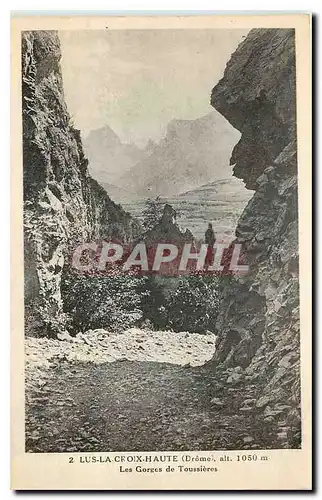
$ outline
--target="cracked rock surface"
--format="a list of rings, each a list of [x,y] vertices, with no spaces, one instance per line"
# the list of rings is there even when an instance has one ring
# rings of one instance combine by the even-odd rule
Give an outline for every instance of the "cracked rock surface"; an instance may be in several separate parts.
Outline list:
[[[244,258],[250,269],[248,276],[240,280],[236,285],[228,286],[224,292],[217,324],[218,344],[213,361],[214,369],[241,367],[243,371],[243,381],[239,389],[247,394],[250,385],[256,384],[252,396],[260,419],[277,423],[277,438],[286,442],[288,447],[300,447],[301,439],[300,395],[300,346],[297,194],[297,168],[295,74],[295,50],[294,29],[254,29],[238,47],[228,63],[223,77],[212,91],[211,103],[218,110],[241,132],[241,139],[232,152],[231,162],[234,166],[234,175],[244,180],[246,186],[256,191],[239,219],[236,231],[236,243],[242,243],[244,250]],[[249,405],[244,401],[243,411],[248,411]]]

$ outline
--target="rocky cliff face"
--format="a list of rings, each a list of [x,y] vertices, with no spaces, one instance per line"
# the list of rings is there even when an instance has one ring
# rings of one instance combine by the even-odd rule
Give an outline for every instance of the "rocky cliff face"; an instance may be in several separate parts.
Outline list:
[[[234,175],[244,180],[247,188],[256,189],[256,180],[266,167],[270,166],[282,150],[295,136],[296,109],[295,104],[295,53],[294,30],[270,29],[252,30],[233,55],[227,65],[223,79],[216,86],[213,90],[210,103],[231,122],[233,126],[243,134],[234,149],[231,158],[231,163],[234,167]]]
[[[139,227],[127,213],[110,199],[104,190],[88,173],[88,162],[84,155],[79,132],[73,126],[64,100],[62,76],[59,63],[61,55],[58,34],[53,31],[24,32],[22,39],[23,157],[24,191],[24,231],[26,330],[38,331],[44,335],[49,334],[54,335],[66,327],[60,288],[64,268],[67,266],[71,251],[78,243],[100,238],[115,238],[127,240],[137,236]]]
[[[253,412],[257,420],[270,423],[272,447],[300,447],[300,352],[297,207],[296,107],[295,88],[295,43],[293,30],[275,29],[254,29],[239,46],[227,65],[223,78],[212,91],[211,103],[221,113],[242,133],[241,138],[232,153],[231,162],[234,166],[234,175],[244,180],[247,187],[256,191],[240,218],[236,232],[237,242],[244,245],[246,258],[250,268],[249,275],[226,287],[220,314],[217,325],[219,338],[214,361],[223,378],[228,377],[229,383],[240,385],[238,391],[244,390],[244,397],[240,407],[241,412]]]

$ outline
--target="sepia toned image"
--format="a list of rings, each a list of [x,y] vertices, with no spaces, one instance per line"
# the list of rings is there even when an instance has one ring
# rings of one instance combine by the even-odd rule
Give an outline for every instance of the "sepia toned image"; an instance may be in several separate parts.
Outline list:
[[[119,458],[118,473],[165,473],[153,469],[157,464],[135,462],[154,462],[151,452],[159,456],[158,462],[171,462],[171,455],[190,463],[176,466],[179,473],[221,473],[217,463],[198,463],[203,452],[236,452],[235,462],[270,462],[269,452],[307,449],[307,434],[303,435],[303,357],[300,322],[299,200],[299,124],[297,71],[303,58],[298,59],[295,26],[261,27],[256,23],[196,26],[115,25],[106,24],[94,29],[69,25],[20,30],[21,154],[23,213],[23,327],[19,334],[23,339],[23,456],[65,457],[65,464],[109,462],[110,453]],[[185,459],[187,450],[198,458]]]

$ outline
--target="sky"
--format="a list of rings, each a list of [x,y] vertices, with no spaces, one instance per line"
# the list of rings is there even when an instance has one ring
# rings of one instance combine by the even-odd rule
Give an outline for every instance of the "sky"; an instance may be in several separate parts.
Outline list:
[[[59,31],[62,49],[62,68],[65,97],[69,111],[76,127],[80,129],[84,139],[93,130],[109,125],[113,129],[123,142],[133,142],[142,148],[150,138],[157,142],[165,135],[167,124],[173,119],[195,119],[214,110],[210,105],[211,90],[223,75],[226,64],[232,53],[247,34],[249,30],[205,29],[163,29],[161,30],[99,30]]]

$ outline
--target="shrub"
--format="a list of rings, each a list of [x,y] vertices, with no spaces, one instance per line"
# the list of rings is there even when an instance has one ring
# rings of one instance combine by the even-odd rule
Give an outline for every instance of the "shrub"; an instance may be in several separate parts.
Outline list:
[[[80,331],[85,331],[89,329],[103,328],[113,331],[124,330],[135,325],[138,321],[142,319],[142,300],[144,296],[144,288],[141,283],[145,278],[128,275],[102,276],[82,275],[70,272],[65,275],[62,286],[62,293],[65,311],[71,314],[73,319],[72,328],[75,332]]]
[[[210,276],[189,276],[180,278],[176,287],[168,292],[165,302],[165,308],[167,316],[167,326],[175,331],[187,331],[203,333],[207,330],[214,331],[219,305],[218,278]]]

